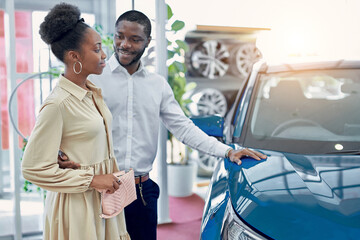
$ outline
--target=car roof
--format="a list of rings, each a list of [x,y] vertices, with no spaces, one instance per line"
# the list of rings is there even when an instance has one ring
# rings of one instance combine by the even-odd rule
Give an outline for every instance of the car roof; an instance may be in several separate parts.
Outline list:
[[[347,60],[341,59],[343,60],[322,61],[302,62],[291,63],[273,64],[269,64],[265,62],[264,62],[260,65],[259,72],[264,73],[286,72],[291,71],[313,70],[330,69],[349,69],[360,68],[360,60]]]

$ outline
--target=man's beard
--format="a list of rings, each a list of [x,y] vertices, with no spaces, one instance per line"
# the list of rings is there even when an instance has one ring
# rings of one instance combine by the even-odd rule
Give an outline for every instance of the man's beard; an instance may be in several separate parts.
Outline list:
[[[114,45],[115,52],[115,56],[121,66],[125,67],[130,66],[137,63],[141,58],[146,48],[145,46],[141,51],[139,51],[131,62],[127,64],[123,64],[120,62],[119,53],[118,54],[119,48],[117,51],[117,49]]]

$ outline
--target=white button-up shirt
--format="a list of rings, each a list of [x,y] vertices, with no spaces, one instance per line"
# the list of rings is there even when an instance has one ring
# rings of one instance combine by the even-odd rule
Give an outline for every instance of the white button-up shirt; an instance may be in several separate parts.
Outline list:
[[[90,80],[102,89],[103,97],[113,116],[113,140],[115,156],[119,165],[119,169],[126,169],[133,168],[136,175],[144,174],[150,172],[156,155],[157,149],[159,128],[161,120],[167,129],[179,140],[190,147],[214,156],[224,157],[228,146],[218,141],[213,137],[209,137],[197,127],[193,123],[189,118],[185,116],[181,108],[175,99],[171,88],[166,80],[161,76],[155,73],[151,73],[140,64],[139,68],[134,74],[130,75],[125,68],[120,65],[113,54],[108,61],[102,75],[91,75]]]

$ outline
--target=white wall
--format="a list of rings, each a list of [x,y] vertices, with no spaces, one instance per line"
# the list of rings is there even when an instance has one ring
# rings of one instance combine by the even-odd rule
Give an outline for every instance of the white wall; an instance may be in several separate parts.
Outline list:
[[[258,41],[258,46],[264,54],[265,58],[275,60],[283,59],[289,55],[308,56],[318,56],[326,58],[360,58],[360,0],[220,0],[168,0],[167,2],[172,8],[176,18],[185,21],[187,30],[193,30],[197,24],[202,25],[234,26],[243,27],[268,27],[273,29],[269,32],[260,34]],[[135,0],[135,8],[147,14],[150,18],[154,18],[154,1],[146,0]],[[131,8],[131,0],[117,0],[119,6],[117,10],[118,14]]]

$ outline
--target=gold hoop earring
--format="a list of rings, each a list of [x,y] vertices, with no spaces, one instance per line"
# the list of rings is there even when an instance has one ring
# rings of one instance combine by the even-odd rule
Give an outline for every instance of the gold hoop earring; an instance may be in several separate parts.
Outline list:
[[[76,61],[73,66],[73,70],[75,74],[80,74],[82,70],[82,65],[80,61]],[[75,66],[76,68],[76,63],[79,63],[80,69],[79,71],[76,71]]]

